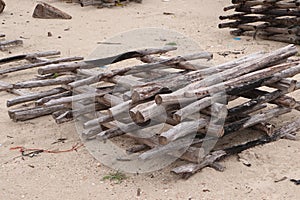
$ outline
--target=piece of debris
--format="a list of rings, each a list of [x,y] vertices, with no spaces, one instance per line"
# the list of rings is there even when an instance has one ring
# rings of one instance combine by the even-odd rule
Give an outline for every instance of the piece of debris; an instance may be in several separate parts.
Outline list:
[[[54,145],[52,144],[62,143],[66,143],[64,142],[68,139],[66,138],[60,138],[56,140],[56,141],[50,144]]]
[[[36,156],[41,153],[48,153],[52,154],[63,153],[74,151],[78,151],[76,150],[83,146],[83,144],[76,143],[76,144],[72,146],[72,148],[65,150],[50,150],[34,148],[26,148],[21,146],[11,147],[10,150],[19,150],[24,158],[24,156],[32,157]]]
[[[276,183],[281,182],[287,179],[286,175],[285,177],[282,178],[274,181]]]
[[[235,51],[231,51],[217,52],[218,55],[225,57],[229,55],[235,55],[244,54],[244,51],[240,51],[239,50]]]
[[[289,180],[292,182],[294,182],[295,185],[300,185],[300,180],[292,179]]]
[[[52,37],[52,33],[50,32],[47,33],[48,37]]]
[[[175,13],[169,12],[163,12],[163,15],[175,15]]]
[[[239,158],[239,161],[243,163],[243,165],[248,166],[246,167],[251,167],[251,163],[245,159],[241,158]]]
[[[6,5],[4,1],[2,0],[0,0],[0,13],[2,13]]]
[[[5,51],[11,48],[23,45],[23,41],[21,40],[8,40],[6,41],[0,41],[0,49],[1,51]]]
[[[72,17],[68,14],[60,10],[59,9],[52,6],[51,5],[44,2],[41,2],[36,5],[38,6],[36,6],[32,16],[35,18],[48,19],[71,19]]]

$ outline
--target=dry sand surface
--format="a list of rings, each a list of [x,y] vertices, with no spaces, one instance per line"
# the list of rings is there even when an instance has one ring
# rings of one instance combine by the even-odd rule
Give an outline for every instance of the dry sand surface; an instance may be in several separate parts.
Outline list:
[[[240,156],[248,160],[253,166],[247,167],[237,160],[237,156],[230,157],[220,163],[226,167],[225,172],[220,173],[208,167],[187,180],[182,180],[169,172],[170,168],[147,174],[127,174],[128,178],[120,184],[108,181],[102,181],[102,177],[113,171],[97,162],[84,148],[72,152],[59,154],[40,154],[32,158],[26,157],[22,160],[18,151],[10,151],[9,148],[15,146],[38,147],[54,149],[66,149],[80,141],[73,122],[57,126],[50,116],[19,123],[13,123],[8,117],[5,101],[14,96],[1,91],[0,100],[0,199],[5,200],[28,199],[104,199],[234,199],[300,199],[300,187],[287,180],[276,183],[274,181],[284,177],[300,179],[300,141],[289,141],[283,140],[270,144],[245,151]],[[24,52],[32,52],[44,50],[60,50],[64,56],[88,56],[91,51],[96,48],[98,42],[117,34],[134,28],[151,27],[160,27],[177,31],[193,39],[205,50],[215,53],[215,62],[220,63],[233,59],[236,55],[230,55],[225,58],[216,54],[217,51],[238,50],[244,49],[245,54],[263,50],[269,51],[287,45],[282,43],[244,38],[238,41],[228,34],[229,30],[221,30],[217,29],[218,16],[223,13],[222,7],[230,4],[230,0],[171,0],[165,2],[161,0],[144,0],[143,4],[132,4],[124,8],[100,9],[93,7],[82,8],[77,4],[69,4],[56,0],[46,1],[60,8],[73,16],[73,20],[45,20],[35,19],[31,17],[33,9],[37,1],[33,0],[6,0],[7,7],[0,16],[1,24],[1,32],[5,33],[8,39],[24,38],[24,47],[11,50],[13,54]],[[34,69],[25,72],[11,74],[3,80],[13,82],[34,73]],[[293,113],[277,119],[277,123],[297,117],[300,113]],[[50,144],[62,137],[69,138],[65,143]],[[8,56],[8,52],[0,52],[1,57]],[[163,12],[172,12],[176,15],[163,15]],[[137,189],[141,188],[141,196],[137,196]],[[51,32],[53,36],[47,38],[47,32]]]

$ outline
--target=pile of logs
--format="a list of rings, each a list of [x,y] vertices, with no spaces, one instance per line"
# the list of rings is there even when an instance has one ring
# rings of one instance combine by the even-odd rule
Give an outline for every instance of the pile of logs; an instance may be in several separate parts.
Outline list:
[[[226,16],[220,16],[220,20],[232,20],[232,21],[224,23],[219,24],[219,28],[232,28],[231,34],[237,36],[243,35],[257,37],[264,39],[289,43],[300,44],[300,0],[232,0],[232,5],[224,8],[224,11],[233,10],[237,13]]]
[[[65,1],[75,3],[80,3],[80,4],[82,7],[87,6],[91,6],[91,5],[99,7],[106,7],[121,6],[126,5],[130,2],[142,3],[142,0],[63,0]]]
[[[300,88],[300,83],[292,78],[300,72],[300,60],[293,56],[297,54],[297,49],[293,44],[269,53],[258,52],[229,62],[211,67],[198,66],[191,60],[206,59],[211,60],[212,54],[204,52],[179,56],[174,56],[177,47],[169,46],[131,51],[110,57],[95,60],[83,61],[81,57],[46,59],[41,57],[56,55],[60,52],[45,52],[9,57],[0,60],[1,65],[8,62],[23,60],[27,60],[32,63],[0,70],[0,75],[27,69],[37,68],[38,74],[35,79],[14,83],[1,83],[0,91],[6,91],[21,95],[7,101],[7,107],[15,107],[9,110],[9,117],[15,121],[23,121],[51,114],[57,123],[63,123],[74,119],[82,121],[83,127],[82,137],[87,140],[97,140],[102,141],[118,138],[125,142],[131,140],[137,144],[127,149],[128,154],[138,154],[139,159],[145,160],[164,155],[177,157],[187,161],[188,163],[173,169],[174,173],[187,177],[208,166],[221,170],[224,168],[216,162],[223,157],[237,153],[254,146],[263,144],[283,138],[295,139],[295,132],[300,129],[300,120],[291,121],[279,128],[275,128],[271,120],[294,110],[300,110],[300,102],[287,95]],[[259,130],[259,135],[254,138],[250,135],[247,139],[239,142],[230,140],[229,145],[207,145],[224,141],[235,133],[243,134],[243,130],[248,128]],[[46,89],[35,92],[25,90],[38,87]],[[136,60],[137,65],[128,65],[127,59]],[[154,131],[157,125],[163,125],[163,129],[159,131]],[[126,67],[114,67],[115,63],[125,65]],[[100,68],[102,66],[111,66],[112,68]]]

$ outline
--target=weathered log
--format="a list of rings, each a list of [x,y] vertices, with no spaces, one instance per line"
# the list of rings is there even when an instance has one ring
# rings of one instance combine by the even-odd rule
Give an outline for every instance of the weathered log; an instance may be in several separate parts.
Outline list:
[[[142,110],[146,108],[154,105],[156,103],[153,101],[148,101],[150,102],[141,103],[135,106],[129,110],[129,113],[132,119],[137,122],[137,112],[140,110]]]
[[[73,17],[68,14],[62,11],[55,7],[44,2],[39,2],[35,8],[32,16],[35,18],[48,19],[70,19]]]
[[[44,97],[35,101],[35,105],[37,106],[41,106],[45,104],[47,102],[51,100],[58,99],[69,96],[73,95],[72,94],[72,92],[70,91],[66,91],[61,93],[51,95],[49,96]]]
[[[62,88],[55,88],[50,90],[40,92],[36,94],[30,94],[25,96],[21,96],[11,99],[7,101],[7,107],[13,106],[18,104],[27,102],[35,100],[52,95],[64,92],[66,90]]]
[[[82,7],[93,5],[102,6],[103,5],[103,1],[101,0],[81,0],[80,3]]]
[[[38,57],[42,57],[58,55],[60,54],[60,51],[48,51],[44,52],[40,52],[27,54],[22,54],[8,57],[0,59],[0,64],[4,64],[7,63],[21,60],[25,59],[31,62],[37,58]]]
[[[94,65],[92,65],[85,62],[75,62],[70,63],[54,64],[47,65],[42,67],[38,69],[38,73],[42,75],[55,73],[64,72],[76,71],[78,69],[82,69],[89,68]]]
[[[12,89],[12,85],[8,83],[1,81],[0,82],[0,91],[4,91],[5,90],[7,92],[17,95],[22,96],[29,95],[33,94],[33,93],[27,90],[24,90]]]
[[[54,105],[56,106],[44,107],[39,107],[22,109],[14,110],[9,110],[9,115],[12,120],[16,122],[19,121],[25,121],[31,119],[37,118],[43,116],[51,114],[56,111],[62,109],[66,108],[65,105]]]
[[[66,58],[61,58],[50,60],[49,60],[42,62],[30,64],[27,64],[22,66],[14,67],[6,69],[4,69],[0,70],[0,75],[1,75],[5,74],[22,70],[24,70],[28,69],[42,66],[56,63],[63,62],[68,62],[81,60],[84,58],[82,57],[68,57]]]
[[[174,68],[182,69],[187,70],[196,70],[200,67],[185,61],[181,61],[183,62],[176,63],[175,66],[171,66]],[[164,60],[163,58],[150,56],[145,56],[141,58],[141,61],[144,62],[148,63],[163,62]],[[199,53],[199,58],[197,59],[204,59],[211,60],[213,58],[213,54],[211,53],[206,52],[202,52],[202,53]],[[202,56],[200,55],[202,54]]]
[[[149,120],[152,120],[158,117],[161,118],[166,118],[170,116],[173,111],[178,110],[178,109],[180,106],[179,104],[167,105],[166,106],[162,105],[157,105],[153,100],[150,105],[142,109],[137,110],[134,120],[136,120],[137,123],[143,123]]]
[[[17,83],[12,85],[12,88],[17,89],[24,88],[28,88],[41,87],[55,85],[67,84],[74,81],[75,79],[75,77],[73,76],[68,76],[70,77],[65,77],[53,79],[45,80],[37,80],[21,82]]]
[[[188,117],[193,114],[200,111],[201,110],[205,108],[210,106],[211,104],[212,99],[211,97],[208,97],[201,99],[194,102],[182,108],[176,112],[174,113],[173,118],[178,122],[180,122]]]
[[[185,62],[181,62],[177,64],[173,68],[183,69],[188,70],[196,70],[200,68],[204,68],[208,67],[208,66],[196,64],[193,64],[187,61],[183,61]],[[157,62],[161,62],[163,59],[163,58],[151,56],[145,56],[141,58],[141,61],[147,63]]]
[[[69,97],[65,97],[58,99],[54,99],[49,101],[43,104],[46,106],[50,106],[62,104],[71,104],[72,102],[81,101],[86,99],[89,100],[93,100],[94,102],[95,97],[103,96],[111,91],[112,90],[108,88],[108,89],[97,92],[90,93],[86,93],[74,95]]]
[[[135,77],[127,76],[118,76],[118,75],[113,77],[109,80],[107,80],[116,84],[116,87],[123,87],[130,90],[133,87],[137,85],[145,84],[141,81],[136,80],[132,79]]]
[[[0,41],[0,50],[3,51],[8,50],[10,48],[19,46],[23,45],[23,41],[21,40],[11,40],[7,41]]]
[[[173,127],[167,131],[159,135],[159,142],[161,145],[165,145],[178,139],[186,136],[190,134],[195,133],[200,129],[204,128],[208,124],[206,120],[204,119],[199,119],[199,120],[183,122]]]
[[[293,92],[296,88],[297,80],[283,79],[280,80],[280,81],[273,83],[269,84],[268,87],[270,87],[275,88],[279,90],[286,91],[289,93]]]

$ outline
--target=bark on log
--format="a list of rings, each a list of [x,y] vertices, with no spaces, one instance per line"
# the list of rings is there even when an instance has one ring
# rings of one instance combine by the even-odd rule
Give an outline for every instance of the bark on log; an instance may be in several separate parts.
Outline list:
[[[45,103],[51,101],[49,100],[59,99],[65,97],[71,96],[72,94],[72,92],[70,91],[66,91],[61,93],[60,93],[44,97],[35,101],[35,105],[37,106],[41,106],[45,104]]]
[[[13,88],[15,89],[28,88],[41,87],[55,85],[67,84],[74,81],[75,79],[75,77],[73,76],[68,76],[70,77],[65,77],[53,79],[45,80],[37,80],[21,82],[14,84],[13,83]]]
[[[42,62],[32,64],[28,64],[21,66],[14,67],[6,69],[4,69],[0,70],[0,75],[1,75],[13,72],[24,70],[28,69],[42,66],[56,63],[63,62],[68,62],[81,60],[84,58],[82,57],[69,57],[65,58],[61,58],[50,60],[49,60]]]
[[[11,99],[7,101],[7,107],[13,106],[18,104],[27,102],[35,100],[52,95],[60,93],[67,91],[66,90],[62,88],[56,88],[49,90],[40,92],[36,94],[30,94],[25,96],[21,96]]]
[[[38,69],[38,73],[41,75],[56,73],[63,72],[69,72],[76,71],[78,69],[84,69],[89,68],[94,65],[88,64],[85,62],[73,62],[71,63],[53,64],[47,65],[42,67]]]

